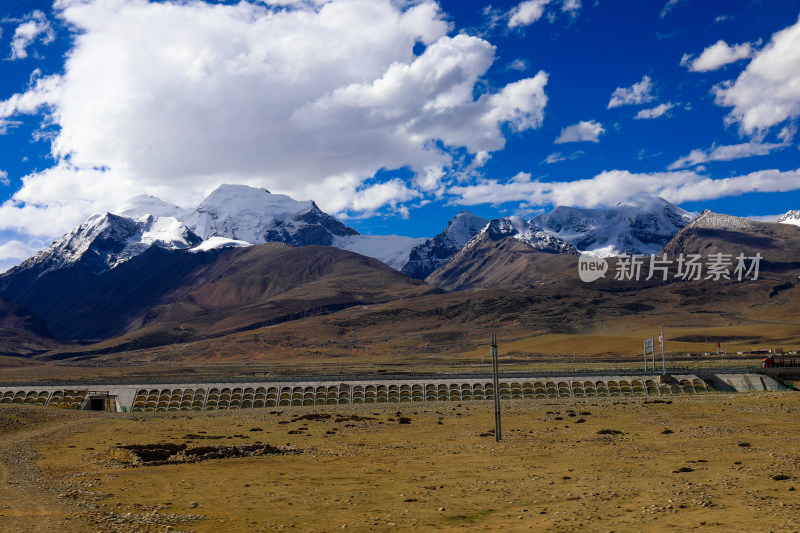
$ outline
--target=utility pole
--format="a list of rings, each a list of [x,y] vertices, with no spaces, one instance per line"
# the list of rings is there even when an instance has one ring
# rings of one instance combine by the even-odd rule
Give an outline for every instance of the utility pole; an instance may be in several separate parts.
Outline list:
[[[502,439],[501,428],[500,399],[499,381],[498,350],[496,334],[492,333],[491,342],[492,367],[493,375],[494,399],[495,429],[495,434],[496,442],[498,442]]]
[[[664,345],[663,330],[659,332],[659,340],[661,345],[662,359],[662,375],[666,374],[665,369],[665,354]],[[655,370],[655,366],[654,364],[654,368]]]
[[[652,354],[653,360],[653,371],[655,371],[655,361],[654,340],[653,336],[648,338],[644,340],[644,371],[647,372],[647,355],[649,351]]]

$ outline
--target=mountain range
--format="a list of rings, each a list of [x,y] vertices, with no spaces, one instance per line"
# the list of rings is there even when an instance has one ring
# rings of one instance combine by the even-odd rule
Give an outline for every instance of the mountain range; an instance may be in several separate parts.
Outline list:
[[[588,288],[577,280],[577,255],[584,253],[612,259],[623,254],[738,253],[763,254],[769,294],[793,289],[800,266],[800,217],[795,210],[775,222],[758,222],[707,211],[695,216],[658,197],[637,194],[608,209],[583,209],[562,206],[528,220],[515,216],[487,220],[464,211],[456,215],[439,234],[429,239],[363,235],[321,210],[313,201],[299,201],[267,190],[238,185],[221,185],[194,208],[186,209],[151,196],[136,196],[115,212],[94,215],[45,249],[0,276],[0,353],[32,354],[56,350],[65,344],[101,343],[93,351],[142,349],[236,334],[240,332],[355,309],[423,301],[433,308],[449,291],[529,291],[578,294]],[[591,290],[618,292],[619,288],[599,282]],[[652,289],[653,283],[625,290]],[[488,295],[476,292],[481,302]]]

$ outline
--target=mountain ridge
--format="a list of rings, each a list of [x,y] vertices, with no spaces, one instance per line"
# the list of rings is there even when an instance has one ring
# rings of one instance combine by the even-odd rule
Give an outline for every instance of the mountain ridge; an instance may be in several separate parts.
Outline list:
[[[424,279],[439,267],[448,261],[472,238],[490,222],[467,211],[463,211],[448,222],[447,227],[441,232],[411,250],[408,261],[400,270],[405,274],[417,279]]]

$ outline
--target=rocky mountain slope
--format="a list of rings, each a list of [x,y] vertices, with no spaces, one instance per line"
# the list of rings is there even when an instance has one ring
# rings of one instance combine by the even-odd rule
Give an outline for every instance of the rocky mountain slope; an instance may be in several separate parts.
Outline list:
[[[407,262],[400,271],[416,279],[424,279],[439,267],[451,259],[467,242],[484,228],[489,221],[481,217],[476,216],[466,211],[462,211],[448,223],[447,227],[439,234],[412,249]]]
[[[268,244],[226,251],[215,261],[192,273],[191,277],[164,297],[165,304],[153,307],[139,322],[132,324],[131,329],[145,328],[144,331],[165,328],[175,331],[195,330],[199,336],[263,326],[314,314],[325,314],[346,308],[400,300],[442,292],[434,287],[407,277],[379,261],[344,250],[322,246],[291,247],[281,243]]]
[[[674,236],[664,247],[663,252],[671,256],[682,254],[701,254],[706,255],[720,253],[734,255],[743,254],[750,256],[760,253],[764,261],[772,263],[787,263],[800,262],[800,227],[783,223],[761,222],[705,210],[694,220]]]
[[[572,245],[547,233],[517,216],[492,220],[456,254],[447,262],[426,278],[427,282],[446,290],[463,290],[477,288],[496,288],[511,289],[534,288],[575,270],[577,263],[577,252]]]
[[[163,338],[175,340],[250,327],[254,324],[300,317],[309,314],[330,312],[352,305],[364,305],[395,300],[436,292],[434,288],[404,275],[376,260],[336,248],[323,246],[292,247],[283,243],[269,243],[242,248],[217,249],[204,253],[190,254],[153,247],[114,268],[97,275],[88,275],[80,263],[48,273],[29,285],[12,283],[3,292],[28,305],[42,320],[54,337],[64,340],[96,341],[160,324],[169,324],[170,331],[178,329]]]

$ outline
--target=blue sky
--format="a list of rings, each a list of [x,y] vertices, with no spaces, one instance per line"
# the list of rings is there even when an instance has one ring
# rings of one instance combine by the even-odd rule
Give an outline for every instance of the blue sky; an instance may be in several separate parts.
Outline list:
[[[699,0],[639,1],[535,0],[512,2],[340,0],[260,2],[97,0],[20,0],[0,6],[0,268],[16,263],[95,212],[113,209],[131,195],[146,193],[189,207],[220,183],[248,183],[316,202],[363,233],[432,236],[461,208],[489,218],[510,214],[533,215],[557,205],[608,206],[640,191],[658,194],[690,211],[709,209],[742,216],[779,214],[800,207],[800,136],[796,135],[800,104],[800,0],[706,2]]]

